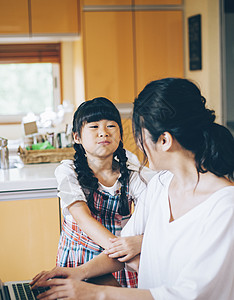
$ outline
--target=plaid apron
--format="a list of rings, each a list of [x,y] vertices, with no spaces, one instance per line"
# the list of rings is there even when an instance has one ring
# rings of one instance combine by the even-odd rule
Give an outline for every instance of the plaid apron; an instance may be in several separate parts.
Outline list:
[[[76,267],[87,262],[101,253],[104,249],[88,237],[79,227],[75,221],[72,222],[64,219],[58,249],[56,264],[61,267]],[[122,216],[118,214],[118,205],[120,197],[119,191],[117,190],[114,195],[104,191],[97,191],[94,195],[94,206],[99,212],[97,215],[91,214],[97,220],[111,232],[118,237],[122,228],[122,222],[127,221],[130,217],[130,215],[126,216]],[[135,288],[137,287],[137,273],[128,271],[124,269],[113,274],[120,284],[121,286]],[[130,210],[133,199],[129,195],[127,185],[127,193]]]

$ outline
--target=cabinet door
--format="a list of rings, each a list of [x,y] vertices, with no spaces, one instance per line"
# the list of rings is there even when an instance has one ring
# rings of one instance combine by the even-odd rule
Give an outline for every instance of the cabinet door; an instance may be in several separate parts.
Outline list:
[[[67,1],[61,0],[31,0],[31,7],[32,29],[32,35],[51,34],[79,34],[78,10],[79,12],[78,1],[76,0],[65,0]]]
[[[28,5],[28,0],[0,0],[0,35],[9,35],[19,34],[28,35],[29,33],[29,26]]]
[[[0,234],[1,240],[0,253],[1,279],[5,281],[25,280],[29,280],[33,278],[33,276],[43,270],[54,268],[56,261],[56,257],[60,231],[59,220],[59,211],[58,198],[52,199],[39,199],[12,201],[0,201]]]
[[[183,77],[184,73],[183,56],[183,20],[182,11],[136,11],[136,50],[137,72],[137,87],[138,93],[142,90],[145,85],[151,81],[165,77]]]
[[[182,0],[135,0],[135,5],[182,5]]]
[[[132,0],[83,0],[83,4],[87,6],[90,5],[90,6],[95,5],[130,5],[132,4]]]
[[[120,12],[84,12],[84,49],[85,79],[85,85],[86,99],[90,99],[101,96],[106,97],[115,102],[132,102],[134,98],[134,78],[133,55],[132,21],[132,13],[124,11]]]
[[[132,119],[128,118],[122,118],[123,134],[123,140],[124,148],[135,154],[138,157],[139,161],[143,161],[143,154],[138,147],[135,142],[132,129]]]

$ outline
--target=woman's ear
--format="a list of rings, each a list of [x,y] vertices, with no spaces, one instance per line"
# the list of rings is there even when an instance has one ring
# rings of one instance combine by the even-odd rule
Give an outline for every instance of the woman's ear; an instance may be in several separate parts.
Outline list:
[[[81,140],[77,132],[73,133],[73,138],[75,143],[80,144],[81,142]]]
[[[172,148],[173,139],[172,135],[168,132],[164,132],[160,137],[160,142],[161,150],[165,152],[169,150],[170,150],[171,146]]]

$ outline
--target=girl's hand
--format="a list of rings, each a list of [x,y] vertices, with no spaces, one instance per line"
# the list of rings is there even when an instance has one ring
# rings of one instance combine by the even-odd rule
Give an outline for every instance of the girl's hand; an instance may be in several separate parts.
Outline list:
[[[113,238],[109,239],[111,243],[110,247],[105,250],[104,253],[108,255],[111,258],[116,258],[121,262],[127,262],[141,252],[141,247],[142,243],[143,235],[136,235],[138,236],[125,237],[121,237]]]
[[[132,271],[134,271],[138,273],[139,271],[140,255],[139,253],[138,255],[137,255],[133,258],[128,261],[125,266],[126,268],[127,266],[127,270]]]
[[[79,272],[79,268],[69,268],[59,267],[55,267],[55,268],[49,271],[43,271],[35,276],[30,284],[32,288],[36,288],[40,286],[50,286],[51,282],[52,282],[53,278],[73,278],[76,280],[83,280],[82,274],[83,273]],[[49,283],[48,285],[46,284]]]

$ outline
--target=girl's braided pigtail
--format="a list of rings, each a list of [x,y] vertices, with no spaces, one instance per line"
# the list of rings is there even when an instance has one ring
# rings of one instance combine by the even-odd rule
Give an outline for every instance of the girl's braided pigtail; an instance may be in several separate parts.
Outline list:
[[[94,192],[96,192],[98,188],[98,179],[94,176],[93,172],[88,165],[87,159],[85,154],[85,150],[81,144],[76,144],[75,142],[74,147],[75,151],[74,160],[75,170],[77,174],[77,178],[82,189],[85,195],[89,209],[95,214],[99,213],[98,212],[94,205]]]

